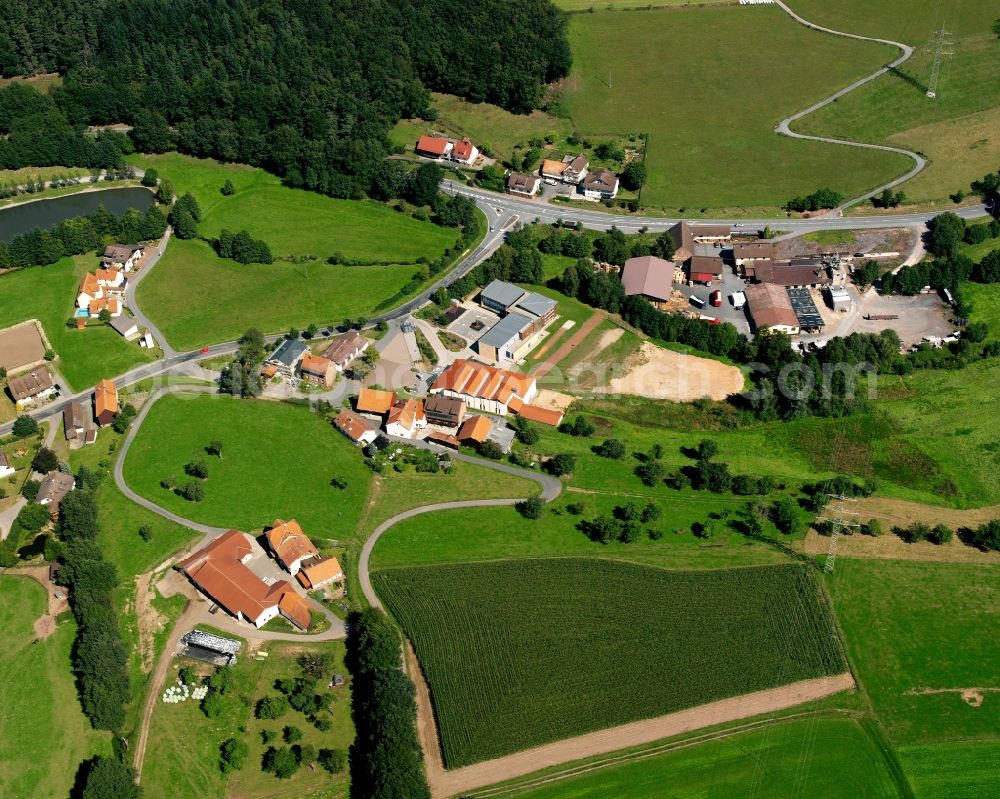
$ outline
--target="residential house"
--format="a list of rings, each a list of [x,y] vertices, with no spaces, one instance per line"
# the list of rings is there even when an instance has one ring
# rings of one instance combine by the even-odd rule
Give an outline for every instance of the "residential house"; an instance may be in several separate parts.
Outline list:
[[[588,173],[580,184],[584,196],[593,199],[612,199],[617,195],[619,188],[619,178],[610,170],[602,168]]]
[[[438,394],[427,398],[424,404],[426,423],[449,428],[456,428],[462,423],[465,411],[465,402],[459,398],[443,396]]]
[[[769,283],[749,285],[745,292],[755,327],[758,331],[773,330],[796,336],[800,330],[798,318],[793,308],[788,293],[784,287]]]
[[[714,281],[722,281],[724,264],[720,256],[694,255],[689,260],[689,279],[691,283],[698,283],[709,285]]]
[[[369,347],[370,343],[368,339],[361,335],[357,331],[351,330],[339,335],[332,340],[323,353],[323,357],[331,361],[338,372],[343,372],[355,358],[359,357]]]
[[[510,406],[518,415],[528,420],[556,427],[560,425],[564,417],[564,412],[560,410],[549,409],[534,405],[522,403],[518,401],[513,401]]]
[[[88,309],[93,301],[105,298],[104,290],[99,282],[96,274],[89,272],[82,279],[78,290],[77,307],[81,309]]]
[[[415,152],[419,155],[432,158],[444,158],[450,153],[453,147],[453,143],[449,140],[442,137],[427,135],[422,135],[419,139],[415,147]]]
[[[456,437],[463,443],[467,443],[471,442],[477,444],[481,443],[486,440],[493,427],[493,423],[488,417],[481,415],[474,415],[466,418],[457,432]]]
[[[123,315],[111,319],[110,326],[127,340],[132,340],[138,337],[140,332],[139,328],[134,318]]]
[[[345,576],[337,558],[331,557],[311,561],[304,563],[296,576],[301,585],[308,590],[318,589],[333,582],[343,581]]]
[[[106,294],[115,294],[124,296],[127,283],[123,272],[113,269],[100,268],[94,274],[97,280],[99,286],[103,288]]]
[[[275,366],[275,372],[289,378],[294,377],[296,370],[304,356],[308,351],[308,346],[298,339],[289,339],[285,338],[265,361],[265,366]]]
[[[264,534],[269,547],[282,567],[294,576],[298,571],[303,561],[320,555],[310,540],[304,533],[296,520],[285,521],[277,518],[269,530]]]
[[[450,155],[451,159],[464,165],[473,165],[479,155],[479,150],[468,138],[464,138],[460,141],[454,141]]]
[[[115,383],[110,380],[104,379],[97,384],[94,391],[95,420],[100,427],[105,427],[111,424],[119,411],[118,393]]]
[[[539,169],[539,173],[542,178],[563,182],[563,175],[567,168],[567,164],[560,161],[544,159]]]
[[[308,352],[303,356],[300,365],[300,372],[303,380],[310,383],[326,387],[330,387],[335,383],[337,371],[332,361],[326,357],[313,355]]]
[[[0,449],[0,479],[7,477],[14,474],[16,470],[11,466],[9,460],[4,452]]]
[[[107,310],[112,318],[121,316],[123,310],[121,300],[115,297],[107,297],[96,299],[90,302],[88,308],[90,318],[99,318],[103,310]]]
[[[82,440],[88,426],[87,413],[84,405],[79,402],[71,402],[64,408],[63,415],[65,435],[68,440]]]
[[[519,172],[512,172],[508,177],[506,183],[506,188],[509,193],[516,194],[524,196],[533,197],[537,194],[541,184],[541,178],[534,175],[529,175]]]
[[[56,390],[50,372],[44,366],[40,366],[27,373],[7,379],[7,388],[16,405],[18,410],[32,404],[37,400],[46,398],[54,394]]]
[[[396,394],[391,391],[361,387],[356,404],[356,410],[360,413],[379,415],[386,415],[397,400]]]
[[[107,246],[101,259],[102,266],[128,272],[132,270],[143,256],[144,250],[142,245],[123,244],[118,243]]]
[[[455,436],[442,432],[434,431],[427,436],[426,441],[456,451],[460,449],[461,443]]]
[[[630,258],[625,261],[621,276],[625,296],[641,296],[656,307],[662,309],[671,297],[676,266],[673,262],[652,255]]]
[[[404,401],[397,402],[388,412],[385,429],[388,435],[411,438],[418,430],[426,427],[427,422],[423,401],[411,398]]]
[[[377,428],[361,415],[350,410],[345,409],[340,411],[334,422],[337,429],[359,446],[364,446],[375,441],[379,435]]]
[[[675,247],[674,260],[679,263],[683,263],[689,260],[695,253],[695,245],[700,243],[707,244],[713,244],[731,241],[732,231],[730,225],[691,224],[684,222],[678,222],[668,230]]]
[[[41,482],[36,498],[36,502],[41,505],[46,506],[52,518],[57,518],[59,511],[59,504],[66,495],[75,488],[75,481],[72,475],[59,471],[54,471],[47,474]]]
[[[589,163],[585,156],[582,153],[576,156],[564,156],[562,161],[565,165],[562,175],[563,182],[579,184],[587,176]]]
[[[236,530],[231,530],[217,538],[182,562],[180,567],[196,587],[235,618],[246,621],[259,628],[280,615],[300,629],[307,631],[312,621],[309,606],[287,581],[280,580],[269,585],[253,573],[246,565],[252,558],[253,548],[247,536]]]

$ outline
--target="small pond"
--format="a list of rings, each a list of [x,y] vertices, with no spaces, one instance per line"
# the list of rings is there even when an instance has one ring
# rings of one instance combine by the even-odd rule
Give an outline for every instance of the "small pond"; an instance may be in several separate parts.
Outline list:
[[[123,187],[84,192],[48,199],[25,202],[0,209],[0,241],[8,241],[16,236],[39,228],[44,229],[52,227],[69,218],[93,214],[101,204],[107,211],[117,216],[132,208],[143,212],[153,204],[154,196],[151,191],[140,187]]]

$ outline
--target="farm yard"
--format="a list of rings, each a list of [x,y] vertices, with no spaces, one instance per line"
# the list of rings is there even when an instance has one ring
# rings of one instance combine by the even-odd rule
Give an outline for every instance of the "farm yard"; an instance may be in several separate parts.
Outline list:
[[[570,736],[795,681],[843,672],[844,662],[826,603],[812,574],[798,565],[683,573],[599,560],[560,559],[537,561],[506,561],[381,571],[374,574],[375,587],[412,641],[432,693],[446,767],[454,768]]]
[[[307,409],[271,402],[238,400],[223,396],[172,394],[159,399],[149,413],[129,451],[123,472],[132,489],[162,506],[194,521],[255,532],[279,518],[297,518],[307,533],[322,538],[341,538],[355,529],[372,478],[353,445],[333,427]],[[160,484],[166,478],[173,478],[179,486],[193,479],[183,471],[186,464],[199,461],[207,464],[203,502],[189,502]],[[209,456],[204,450],[213,439],[223,443],[222,457]],[[347,484],[343,490],[330,486],[333,477],[341,477]]]

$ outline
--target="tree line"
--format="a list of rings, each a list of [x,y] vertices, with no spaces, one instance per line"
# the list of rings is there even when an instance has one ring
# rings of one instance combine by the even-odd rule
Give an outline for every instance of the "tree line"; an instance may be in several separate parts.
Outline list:
[[[566,34],[566,16],[546,0],[367,0],[302,0],[293,4],[275,0],[139,0],[72,5],[65,13],[54,0],[9,0],[5,5],[5,33],[0,39],[0,68],[6,76],[55,68],[66,72],[52,98],[71,126],[130,122],[135,146],[147,153],[174,148],[191,155],[260,166],[284,178],[288,184],[340,197],[357,197],[369,191],[389,149],[388,130],[401,118],[423,115],[430,103],[430,89],[524,113],[542,104],[544,85],[567,75],[572,60]]]
[[[0,241],[0,269],[16,267],[42,266],[54,263],[65,255],[78,255],[101,248],[106,244],[117,241],[134,242],[158,239],[163,236],[167,226],[167,217],[159,207],[151,206],[145,213],[130,208],[120,217],[110,213],[101,205],[93,214],[71,218],[47,230],[36,229],[14,237],[7,243]]]
[[[401,642],[397,632],[382,611],[370,608],[352,616],[347,642],[348,665],[353,675],[352,707],[356,733],[350,752],[351,796],[355,799],[429,799],[430,793],[424,770],[423,756],[416,733],[415,687],[402,670]]]

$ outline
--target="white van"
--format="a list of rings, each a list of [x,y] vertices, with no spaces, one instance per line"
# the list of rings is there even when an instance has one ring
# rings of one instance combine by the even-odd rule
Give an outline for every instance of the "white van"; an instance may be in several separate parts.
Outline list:
[[[738,310],[743,308],[747,302],[746,296],[744,292],[735,292],[728,297],[733,307]]]

